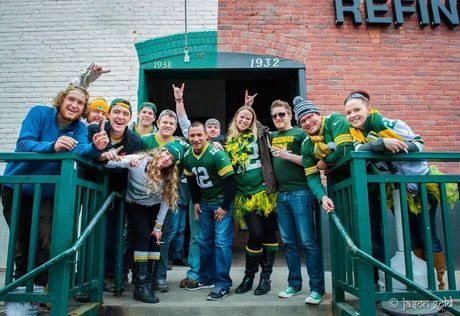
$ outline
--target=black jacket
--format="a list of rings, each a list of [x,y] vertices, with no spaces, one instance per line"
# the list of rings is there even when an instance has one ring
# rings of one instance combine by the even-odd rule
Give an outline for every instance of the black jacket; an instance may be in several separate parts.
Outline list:
[[[128,155],[140,151],[144,150],[144,145],[141,138],[132,131],[126,126],[124,136],[121,142],[114,144],[109,143],[106,148],[103,152],[122,146],[124,146],[122,150],[119,153],[120,156]],[[121,193],[126,190],[127,185],[128,169],[122,168],[114,168],[109,170],[109,189],[114,190]],[[96,124],[89,124],[88,127],[88,137],[90,142],[92,142],[92,138],[94,134],[100,132],[100,125]],[[105,130],[109,136],[110,134],[111,126],[108,120],[105,125]]]

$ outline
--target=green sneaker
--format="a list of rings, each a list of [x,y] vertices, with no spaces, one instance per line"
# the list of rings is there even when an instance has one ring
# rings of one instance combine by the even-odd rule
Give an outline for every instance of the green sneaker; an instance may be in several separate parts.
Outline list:
[[[313,291],[309,294],[310,295],[306,297],[305,302],[305,303],[309,304],[313,304],[316,305],[320,304],[323,299],[325,295],[326,294],[321,294],[315,291]]]
[[[292,297],[301,293],[301,292],[299,289],[298,291],[293,288],[289,286],[286,289],[278,293],[278,296],[281,298],[288,298]]]

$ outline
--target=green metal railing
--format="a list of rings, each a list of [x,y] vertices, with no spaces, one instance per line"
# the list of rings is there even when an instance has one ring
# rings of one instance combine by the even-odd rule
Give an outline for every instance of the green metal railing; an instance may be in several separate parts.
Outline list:
[[[429,300],[436,301],[443,307],[455,315],[460,315],[460,309],[452,304],[452,299],[460,298],[456,283],[453,240],[453,233],[450,220],[451,212],[447,197],[446,184],[455,184],[457,191],[460,180],[460,174],[450,175],[418,175],[408,176],[369,173],[369,164],[378,161],[416,161],[425,160],[429,162],[460,162],[460,153],[418,153],[395,155],[385,155],[366,152],[351,152],[336,165],[328,174],[328,193],[336,205],[336,211],[330,216],[331,264],[333,288],[333,298],[338,315],[355,315],[357,311],[364,315],[375,315],[377,302],[391,301],[402,303],[409,300]],[[428,203],[428,196],[425,184],[436,183],[440,193],[440,201],[437,212],[440,213],[442,230],[438,231],[443,240],[446,263],[447,290],[437,290],[432,252],[432,244],[429,229],[424,232],[424,244],[426,251],[426,257],[428,288],[426,289],[414,282],[413,277],[409,220],[409,207],[407,201],[406,183],[418,183],[421,211],[423,226],[429,228]],[[388,184],[399,189],[400,195],[404,246],[405,276],[391,268],[392,245],[390,233],[391,215],[388,211],[387,202]],[[376,260],[372,253],[371,222],[369,213],[376,210],[369,207],[369,198],[378,201],[381,223],[383,262]],[[375,288],[374,279],[374,267],[384,272],[385,290]],[[359,311],[345,299],[345,292],[359,298]],[[397,280],[406,286],[408,290],[393,290],[393,280]]]
[[[85,292],[92,307],[84,309],[86,314],[95,316],[102,298],[105,239],[105,215],[114,198],[121,198],[116,193],[108,194],[108,177],[105,168],[73,153],[46,154],[28,153],[0,153],[0,162],[61,162],[60,174],[54,175],[0,176],[0,184],[9,184],[13,189],[13,200],[8,247],[7,266],[5,276],[5,286],[0,289],[0,300],[7,301],[51,302],[51,315],[66,315],[68,311],[68,300],[74,295]],[[34,192],[30,243],[27,273],[14,281],[14,269],[15,247],[19,212],[21,200],[20,195],[21,186],[25,184],[34,184]],[[37,246],[38,221],[41,199],[42,184],[55,184],[50,253],[50,259],[40,266],[36,266],[35,257]],[[34,278],[44,271],[48,271],[48,284],[46,293],[33,293]],[[26,285],[26,293],[10,292],[21,285]]]

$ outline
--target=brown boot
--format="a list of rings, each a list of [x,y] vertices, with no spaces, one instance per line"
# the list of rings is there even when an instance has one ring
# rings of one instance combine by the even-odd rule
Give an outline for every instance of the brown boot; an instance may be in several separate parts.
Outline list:
[[[422,249],[416,248],[418,249],[413,249],[413,253],[419,258],[423,260],[425,260],[425,251]]]
[[[434,252],[433,255],[433,261],[435,269],[437,273],[437,277],[439,290],[445,290],[445,283],[443,277],[446,269],[444,252]]]

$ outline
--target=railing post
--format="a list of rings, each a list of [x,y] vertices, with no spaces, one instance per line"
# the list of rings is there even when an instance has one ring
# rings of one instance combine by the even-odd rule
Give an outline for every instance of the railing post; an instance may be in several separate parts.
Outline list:
[[[123,264],[124,240],[125,218],[125,203],[122,199],[118,199],[117,203],[119,203],[119,209],[111,210],[117,212],[117,227],[116,250],[116,254],[115,275],[115,295],[120,296],[123,290],[122,280]]]
[[[90,298],[90,302],[101,302],[103,296],[104,264],[105,253],[106,229],[106,215],[104,215],[104,219],[95,227],[92,238],[94,251],[92,261],[91,279],[96,279],[100,281],[96,290],[91,291]],[[108,175],[99,175],[97,182],[104,184],[104,191],[100,193],[98,192],[94,192],[96,196],[92,197],[95,199],[95,203],[97,207],[94,213],[99,209],[107,198],[109,194],[108,189]],[[87,261],[91,260],[90,258],[86,258]],[[91,214],[91,218],[92,216],[95,214]]]
[[[60,178],[59,182],[56,186],[56,192],[54,204],[50,256],[53,257],[60,254],[72,246],[72,241],[74,222],[77,171],[76,164],[73,159],[63,159],[62,161]],[[52,298],[51,315],[66,315],[68,308],[68,291],[70,283],[71,267],[74,267],[68,263],[69,259],[65,259],[49,270],[49,288]]]
[[[340,245],[343,245],[343,243],[338,232],[337,231],[331,217],[329,215],[330,245],[331,266],[332,290],[332,296],[335,304],[345,302],[345,292],[342,287],[339,286],[339,281],[343,281],[343,263],[345,259],[343,254],[346,249],[339,249]],[[331,176],[328,176],[328,193],[331,198],[338,204],[343,204],[342,195],[341,196],[337,190],[329,190],[335,184],[336,174],[332,174]],[[341,207],[335,211],[340,213],[337,215],[342,218],[344,211]]]
[[[352,215],[357,226],[357,234],[354,234],[357,238],[358,245],[362,250],[372,256],[372,248],[370,224],[368,187],[366,169],[366,160],[361,158],[354,158],[350,161],[353,192],[353,202],[355,211]],[[375,300],[374,285],[373,266],[362,260],[357,261],[358,274],[360,311],[362,315],[371,315],[375,314]]]

